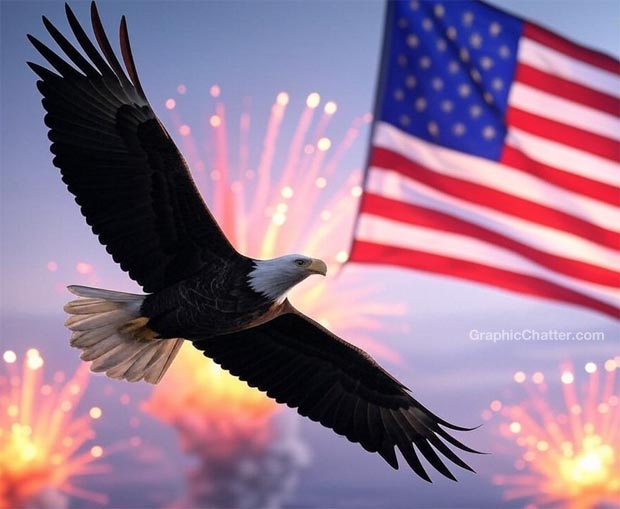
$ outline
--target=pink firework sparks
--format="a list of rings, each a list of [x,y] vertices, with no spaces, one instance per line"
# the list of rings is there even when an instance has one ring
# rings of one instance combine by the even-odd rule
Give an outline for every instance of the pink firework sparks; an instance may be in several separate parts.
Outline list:
[[[198,187],[229,239],[242,253],[258,258],[271,258],[283,253],[300,252],[323,258],[328,263],[332,276],[340,271],[347,260],[353,222],[361,193],[360,183],[362,172],[359,168],[339,168],[343,160],[371,119],[369,114],[353,119],[342,138],[336,141],[329,137],[330,124],[338,108],[334,100],[323,103],[316,91],[308,95],[297,121],[291,129],[285,113],[292,100],[286,92],[279,92],[272,104],[262,138],[260,154],[255,165],[251,164],[251,121],[248,99],[238,120],[230,121],[221,98],[222,90],[215,84],[210,90],[212,101],[206,120],[196,127],[183,120],[178,108],[184,97],[170,98],[165,101],[165,110],[171,117],[173,129],[180,137],[180,143],[194,174]],[[378,357],[397,363],[401,359],[397,353],[372,338],[377,333],[391,327],[401,330],[405,327],[399,323],[406,314],[405,306],[398,302],[385,302],[386,290],[348,274],[346,278],[334,277],[312,282],[293,292],[292,299],[297,307]],[[229,139],[235,130],[239,148],[233,159]],[[382,299],[373,298],[383,290]]]
[[[102,417],[102,410],[98,407],[90,408],[88,415],[74,416],[75,410],[88,384],[88,366],[84,363],[67,381],[63,372],[56,373],[51,384],[43,382],[44,360],[37,349],[31,348],[26,352],[20,373],[17,363],[18,355],[11,350],[3,351],[2,368],[0,375],[0,481],[0,509],[11,509],[17,507],[67,507],[66,495],[79,497],[98,504],[105,504],[107,499],[104,495],[79,488],[73,481],[76,477],[97,474],[107,470],[95,461],[105,453],[102,446],[92,442],[95,436],[91,422]]]
[[[482,418],[497,423],[497,432],[508,441],[499,444],[497,453],[517,455],[514,465],[515,473],[494,476],[493,481],[504,488],[504,496],[507,500],[520,499],[527,500],[527,509],[556,508],[585,509],[604,506],[620,498],[620,459],[617,454],[620,449],[620,407],[619,403],[620,383],[620,356],[600,363],[588,362],[576,371],[570,363],[562,364],[560,375],[551,381],[540,371],[528,375],[521,370],[514,374],[514,380],[524,392],[526,399],[516,404],[494,400],[482,413]],[[564,408],[554,409],[549,400],[557,390],[558,381],[561,386]]]

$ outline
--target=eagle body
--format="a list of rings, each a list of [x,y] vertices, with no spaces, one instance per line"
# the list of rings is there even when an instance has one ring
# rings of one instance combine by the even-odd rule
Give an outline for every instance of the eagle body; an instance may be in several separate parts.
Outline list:
[[[68,286],[69,291],[79,297],[65,305],[71,345],[81,350],[81,359],[91,362],[90,369],[124,381],[159,383],[185,340],[231,373],[280,402],[380,456],[394,468],[398,468],[396,448],[415,473],[430,482],[421,458],[447,478],[455,479],[444,461],[472,470],[451,448],[475,454],[448,431],[469,431],[437,416],[414,398],[408,389],[364,352],[297,310],[287,299],[287,291],[312,274],[327,275],[324,261],[293,253],[269,260],[255,260],[239,253],[227,239],[197,191],[187,163],[148,102],[136,71],[124,16],[120,25],[120,48],[124,67],[112,49],[93,1],[90,11],[95,42],[88,36],[68,5],[64,7],[77,46],[43,16],[43,24],[65,57],[30,35],[29,40],[51,67],[27,63],[38,76],[37,86],[42,95],[54,163],[95,235],[118,264],[146,292],[141,295],[81,286]]]
[[[149,319],[148,326],[162,339],[182,337],[191,341],[232,332],[251,325],[269,312],[276,302],[252,289],[248,284],[248,274],[254,269],[254,262],[247,257],[234,263],[216,262],[201,271],[195,276],[183,280],[146,297],[141,307],[141,315]]]

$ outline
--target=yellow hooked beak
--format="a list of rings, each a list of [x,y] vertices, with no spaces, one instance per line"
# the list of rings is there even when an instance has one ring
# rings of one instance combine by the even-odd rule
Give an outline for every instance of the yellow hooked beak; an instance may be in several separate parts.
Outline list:
[[[311,263],[308,267],[307,271],[312,274],[319,274],[325,276],[327,273],[327,267],[324,261],[320,259],[312,259]]]

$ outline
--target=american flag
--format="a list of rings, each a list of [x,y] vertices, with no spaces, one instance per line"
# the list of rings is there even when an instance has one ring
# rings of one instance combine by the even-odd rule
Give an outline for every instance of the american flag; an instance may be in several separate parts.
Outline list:
[[[480,2],[424,1],[388,2],[381,70],[368,165],[350,261],[389,264],[462,278],[515,291],[584,306],[614,317],[620,317],[620,117],[620,65],[618,60],[576,44],[548,30]]]

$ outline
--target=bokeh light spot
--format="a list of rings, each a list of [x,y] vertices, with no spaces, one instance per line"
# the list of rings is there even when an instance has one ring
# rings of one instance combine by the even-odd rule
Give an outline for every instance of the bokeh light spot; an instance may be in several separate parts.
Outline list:
[[[354,186],[351,190],[351,195],[354,197],[360,197],[362,194],[362,190],[361,186]]]
[[[102,447],[97,445],[98,446],[95,446],[91,447],[90,452],[91,456],[95,458],[98,458],[102,456],[103,454],[103,449]]]
[[[308,108],[313,109],[314,109],[319,106],[320,100],[320,96],[318,93],[314,92],[310,94],[309,94],[306,100],[306,104]]]
[[[165,105],[166,109],[171,110],[175,108],[176,107],[176,103],[175,99],[171,98],[170,98],[165,101]]]
[[[278,212],[273,215],[273,216],[272,220],[274,224],[278,226],[282,226],[286,221],[286,215],[282,213]]]
[[[334,101],[330,101],[325,104],[324,108],[324,112],[329,115],[333,115],[337,110],[337,105]]]
[[[215,98],[219,97],[221,93],[221,88],[216,84],[215,84],[210,87],[209,92],[212,97]]]
[[[344,263],[348,260],[349,254],[345,251],[339,251],[336,255],[336,261],[339,263]]]
[[[39,351],[35,349],[29,349],[26,354],[26,363],[28,368],[32,370],[36,370],[42,367],[44,363],[43,359],[40,355]]]
[[[209,122],[212,127],[219,127],[222,123],[221,117],[217,115],[212,115],[210,118]]]
[[[593,362],[589,362],[585,364],[584,368],[587,373],[593,373],[597,371],[597,365]]]
[[[561,375],[561,382],[564,384],[569,384],[573,383],[574,379],[574,376],[572,372],[568,371],[564,371]]]
[[[98,419],[102,416],[102,412],[101,408],[94,406],[96,407],[92,407],[89,411],[89,414],[92,419]]]
[[[75,269],[79,274],[86,275],[93,273],[95,267],[91,264],[86,262],[78,262],[75,267]]]
[[[10,350],[8,350],[3,353],[3,359],[6,363],[11,364],[17,361],[17,356],[14,351]]]
[[[331,141],[328,137],[323,137],[318,140],[317,147],[320,151],[324,152],[330,149],[331,145]]]
[[[277,95],[276,99],[276,103],[281,106],[286,106],[289,102],[289,95],[285,92],[281,92]]]

